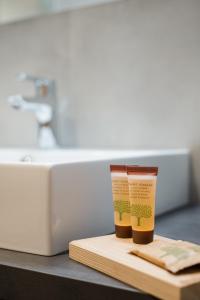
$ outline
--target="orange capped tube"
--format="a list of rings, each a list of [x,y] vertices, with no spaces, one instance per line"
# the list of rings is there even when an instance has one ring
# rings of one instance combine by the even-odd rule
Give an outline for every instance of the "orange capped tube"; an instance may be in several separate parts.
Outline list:
[[[115,226],[116,236],[120,238],[131,238],[132,236],[132,231],[130,215],[129,189],[128,186],[127,168],[126,165],[110,165],[111,176],[112,182],[112,193],[113,197],[114,215],[114,220]]]
[[[149,243],[153,241],[154,228],[155,224],[155,208],[156,188],[158,169],[157,167],[130,166],[129,166],[127,168],[129,191],[129,195],[131,218],[131,223],[132,229],[133,241],[138,244],[145,244]]]

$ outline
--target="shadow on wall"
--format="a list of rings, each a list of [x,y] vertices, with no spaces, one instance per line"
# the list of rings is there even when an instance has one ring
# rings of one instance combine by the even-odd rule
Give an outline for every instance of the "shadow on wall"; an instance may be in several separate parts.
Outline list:
[[[58,142],[61,147],[67,147],[76,148],[79,146],[78,143],[77,130],[78,132],[77,124],[75,121],[75,117],[76,115],[73,110],[73,99],[68,99],[68,97],[59,97],[58,95],[57,111],[56,116],[57,123],[56,121],[57,134]]]

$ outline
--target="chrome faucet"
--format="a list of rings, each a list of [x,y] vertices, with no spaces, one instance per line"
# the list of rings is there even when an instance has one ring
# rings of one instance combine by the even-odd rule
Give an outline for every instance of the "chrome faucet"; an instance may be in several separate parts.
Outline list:
[[[32,97],[24,97],[21,95],[13,95],[8,97],[8,101],[11,106],[15,109],[26,111],[30,111],[34,113],[37,121],[38,127],[38,144],[39,148],[43,148],[45,149],[58,147],[57,142],[55,137],[56,127],[56,122],[55,117],[56,113],[55,108],[56,110],[56,88],[55,81],[37,77],[29,75],[25,73],[18,73],[17,79],[21,81],[28,80],[33,81],[35,88],[35,95]]]

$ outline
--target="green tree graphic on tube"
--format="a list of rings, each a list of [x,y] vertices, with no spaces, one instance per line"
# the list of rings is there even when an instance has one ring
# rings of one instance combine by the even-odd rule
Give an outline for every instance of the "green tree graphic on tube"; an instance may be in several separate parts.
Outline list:
[[[139,204],[133,204],[131,210],[131,215],[136,217],[137,219],[137,226],[141,226],[141,218],[150,218],[152,215],[152,211],[151,206],[147,205]]]
[[[122,217],[123,213],[130,213],[130,208],[129,201],[125,201],[118,200],[114,201],[114,210],[118,212],[119,213],[119,217],[120,221],[122,221]]]

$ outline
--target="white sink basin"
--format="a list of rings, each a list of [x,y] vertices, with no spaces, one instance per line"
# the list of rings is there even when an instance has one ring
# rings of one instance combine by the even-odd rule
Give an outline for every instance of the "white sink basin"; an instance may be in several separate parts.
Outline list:
[[[190,158],[187,150],[131,151],[73,150],[16,150],[1,149],[0,154],[0,247],[15,250],[44,255],[53,255],[67,249],[69,240],[110,233],[114,230],[110,174],[109,167],[111,163],[154,165],[159,166],[157,201],[157,214],[185,204],[190,200],[188,194],[190,177],[189,170]]]

